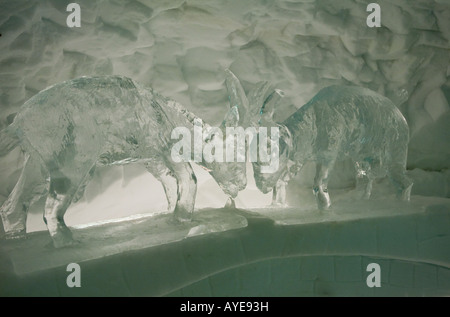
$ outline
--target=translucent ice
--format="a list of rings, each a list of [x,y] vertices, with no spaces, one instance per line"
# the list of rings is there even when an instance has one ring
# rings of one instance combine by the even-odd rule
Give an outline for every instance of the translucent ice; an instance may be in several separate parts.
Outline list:
[[[1,214],[5,230],[9,235],[25,230],[26,211],[31,202],[28,194],[34,190],[34,177],[28,177],[42,165],[46,172],[41,176],[50,178],[44,218],[48,229],[56,247],[72,244],[72,236],[64,221],[64,214],[79,190],[89,179],[90,171],[97,165],[125,164],[134,162],[143,164],[163,185],[169,205],[169,210],[173,210],[177,220],[190,219],[194,206],[196,191],[196,178],[189,162],[174,162],[171,156],[171,149],[176,140],[171,139],[171,132],[176,127],[183,127],[192,130],[196,122],[201,122],[201,130],[211,128],[175,101],[166,98],[128,78],[119,76],[105,76],[101,77],[83,77],[58,84],[43,90],[25,103],[11,125],[1,132],[1,156],[20,144],[27,154],[25,167],[13,192],[2,207]],[[223,190],[233,199],[246,184],[245,163],[234,163],[218,164],[201,161],[199,163],[207,168]],[[239,117],[239,107],[237,103],[227,114],[222,126],[236,125]],[[211,140],[200,140],[206,144]]]
[[[365,88],[345,86],[331,86],[321,90],[306,104],[279,125],[272,120],[273,109],[276,105],[270,102],[276,92],[271,95],[262,106],[260,125],[265,126],[279,126],[281,131],[280,144],[280,167],[276,173],[261,173],[261,161],[253,164],[255,180],[258,187],[265,194],[273,189],[273,203],[284,205],[286,201],[284,188],[291,177],[296,174],[307,161],[313,161],[317,164],[313,190],[319,209],[329,209],[331,204],[327,188],[328,176],[336,161],[349,157],[354,161],[359,182],[365,184],[363,197],[370,198],[373,179],[387,174],[398,189],[398,195],[405,200],[409,200],[412,183],[405,175],[409,129],[406,121],[401,113],[389,99]]]

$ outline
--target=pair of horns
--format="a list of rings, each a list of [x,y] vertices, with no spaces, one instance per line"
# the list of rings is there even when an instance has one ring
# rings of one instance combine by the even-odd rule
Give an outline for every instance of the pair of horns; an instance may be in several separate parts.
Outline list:
[[[270,86],[267,81],[260,82],[246,95],[244,90],[238,78],[228,69],[225,70],[226,76],[226,86],[228,91],[230,106],[231,108],[236,107],[240,114],[239,125],[246,127],[255,125],[262,121],[273,121],[273,117],[274,111],[282,97],[284,96],[284,92],[278,89],[276,89],[266,97],[265,97]]]

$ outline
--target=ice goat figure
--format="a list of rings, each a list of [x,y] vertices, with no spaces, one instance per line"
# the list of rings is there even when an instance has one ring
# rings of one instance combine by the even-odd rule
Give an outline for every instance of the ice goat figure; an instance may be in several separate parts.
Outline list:
[[[78,189],[88,181],[90,172],[96,165],[126,164],[134,162],[144,164],[148,171],[162,183],[168,201],[169,211],[173,211],[177,219],[190,219],[194,206],[196,191],[196,178],[189,162],[175,163],[171,157],[171,147],[177,140],[171,139],[171,133],[175,127],[186,127],[192,130],[195,123],[202,122],[202,130],[210,127],[178,103],[166,98],[128,78],[119,76],[104,76],[100,77],[82,77],[51,86],[35,95],[24,104],[16,116],[12,124],[0,132],[0,157],[19,145],[25,152],[25,163],[17,184],[0,211],[6,235],[25,234],[26,211],[35,199],[31,194],[37,185],[48,177],[48,193],[45,205],[44,218],[55,247],[60,247],[72,244],[72,235],[64,220],[64,215]],[[207,168],[223,190],[233,199],[246,185],[245,163],[228,163],[221,165],[215,163],[199,162]],[[236,105],[228,111],[222,126],[236,125],[239,119],[239,110]],[[39,174],[40,167],[44,167],[40,182],[30,174]]]
[[[331,203],[327,188],[328,176],[336,161],[348,156],[354,161],[358,177],[365,178],[364,198],[370,198],[373,180],[387,174],[398,190],[398,197],[409,201],[412,182],[405,174],[409,133],[408,123],[394,104],[387,98],[366,88],[346,86],[331,86],[322,89],[307,103],[280,124],[275,123],[273,119],[274,109],[282,94],[277,90],[270,94],[260,109],[260,116],[258,122],[259,126],[272,126],[276,125],[280,127],[280,154],[278,171],[272,174],[261,173],[261,162],[253,163],[254,175],[257,186],[264,194],[273,189],[273,205],[286,205],[286,185],[290,178],[298,172],[306,161],[313,161],[317,164],[313,189],[319,209],[330,209]]]

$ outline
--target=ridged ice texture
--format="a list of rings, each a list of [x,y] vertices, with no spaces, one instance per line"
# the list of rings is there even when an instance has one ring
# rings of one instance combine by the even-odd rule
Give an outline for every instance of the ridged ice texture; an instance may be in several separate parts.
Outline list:
[[[358,176],[366,176],[369,182],[366,189],[365,196],[369,198],[373,179],[388,174],[404,200],[409,200],[409,193],[412,183],[405,175],[409,132],[408,124],[402,114],[390,100],[366,88],[345,86],[331,86],[323,89],[307,103],[279,126],[288,130],[280,144],[281,149],[280,168],[275,174],[262,174],[260,162],[254,164],[255,178],[257,186],[265,193],[280,185],[279,181],[286,182],[308,161],[312,161],[317,164],[313,190],[316,195],[319,208],[329,208],[331,204],[327,188],[328,179],[335,162],[349,158],[355,163]],[[268,117],[261,125],[276,125]],[[279,198],[284,204],[285,198]]]
[[[298,157],[300,160],[311,159],[322,161],[330,161],[342,156],[347,155],[358,161],[364,160],[369,161],[378,158],[390,156],[400,164],[405,164],[407,146],[409,138],[408,126],[402,114],[389,99],[368,89],[359,87],[339,86],[332,86],[323,89],[305,105],[282,123],[291,131],[293,139],[299,141],[293,143],[294,158]],[[392,152],[394,144],[397,151],[401,152],[404,156],[397,156]]]
[[[45,162],[53,161],[58,166],[72,159],[74,164],[70,164],[61,172],[68,176],[77,175],[86,164],[91,165],[96,156],[100,156],[100,164],[112,164],[127,161],[131,161],[161,155],[161,150],[167,147],[170,141],[170,133],[167,129],[155,130],[161,127],[170,126],[169,119],[163,110],[163,99],[157,100],[150,89],[144,89],[131,80],[123,77],[96,77],[90,78],[86,77],[55,85],[43,91],[28,101],[16,118],[13,125],[17,128],[22,139],[37,151]],[[138,146],[142,144],[147,146]]]
[[[17,140],[27,154],[27,160],[18,183],[1,211],[5,232],[10,233],[25,230],[26,209],[32,204],[28,193],[35,191],[36,183],[35,179],[37,166],[41,165],[46,171],[39,183],[43,183],[48,176],[50,180],[44,218],[55,245],[59,247],[72,243],[71,233],[64,222],[64,214],[78,192],[89,180],[93,169],[99,165],[121,165],[131,163],[140,163],[163,184],[168,202],[169,212],[173,210],[177,219],[190,219],[194,208],[196,193],[196,178],[189,161],[174,162],[172,148],[179,139],[172,139],[172,133],[175,128],[185,128],[192,132],[194,124],[198,125],[202,134],[210,128],[207,124],[176,102],[164,97],[126,77],[120,76],[100,76],[98,77],[83,77],[58,84],[43,90],[25,103],[10,126],[1,132],[2,144],[10,144],[9,140]],[[225,193],[235,198],[238,191],[246,186],[246,163],[231,163],[224,165],[217,163],[198,162],[208,169]],[[230,124],[236,125],[240,107],[237,105],[229,110],[223,123],[223,129]],[[210,140],[200,139],[202,148]],[[184,147],[183,151],[192,150]]]

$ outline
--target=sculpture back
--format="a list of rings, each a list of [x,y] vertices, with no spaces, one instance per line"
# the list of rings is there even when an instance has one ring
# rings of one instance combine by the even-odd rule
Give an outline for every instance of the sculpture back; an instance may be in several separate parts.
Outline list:
[[[182,126],[192,130],[194,120],[199,118],[174,101],[164,97],[126,77],[116,76],[102,76],[100,77],[84,77],[57,84],[40,92],[25,103],[11,125],[1,132],[6,153],[19,144],[27,153],[25,165],[18,182],[8,199],[2,206],[1,213],[5,231],[10,236],[21,235],[25,233],[26,212],[20,206],[29,206],[33,198],[28,196],[37,184],[30,176],[42,165],[47,175],[40,175],[42,184],[49,177],[48,193],[45,208],[44,220],[56,247],[73,244],[72,234],[64,223],[64,214],[78,191],[89,179],[95,165],[125,164],[135,162],[143,164],[163,185],[168,202],[169,211],[174,211],[176,221],[190,220],[194,207],[196,192],[196,177],[189,162],[174,162],[171,156],[171,148],[176,141],[171,138],[172,129]],[[245,163],[234,162],[215,172],[215,166],[211,164],[211,174],[232,200],[246,184]],[[227,113],[223,126],[235,125],[237,121],[235,116],[239,116],[239,108],[234,108]],[[208,129],[209,125],[203,124],[202,128]]]
[[[342,160],[348,156],[354,161],[358,175],[365,175],[369,179],[364,196],[369,198],[373,179],[388,174],[397,188],[399,196],[408,201],[412,184],[405,174],[407,149],[409,138],[409,131],[407,123],[402,114],[390,100],[368,89],[360,87],[332,86],[321,90],[310,101],[279,125],[286,128],[289,132],[285,138],[285,150],[281,151],[280,168],[275,174],[265,174],[260,172],[260,162],[254,163],[254,171],[256,183],[259,189],[266,193],[274,189],[274,203],[286,204],[286,197],[280,197],[276,190],[285,187],[287,183],[300,169],[307,161],[313,161],[317,164],[315,182],[313,191],[317,198],[318,208],[327,209],[331,206],[327,188],[329,173],[337,160]],[[271,115],[266,114],[274,111],[263,106],[261,110],[262,124],[267,125],[276,125]]]

